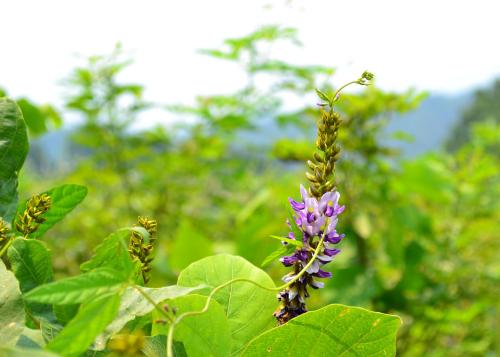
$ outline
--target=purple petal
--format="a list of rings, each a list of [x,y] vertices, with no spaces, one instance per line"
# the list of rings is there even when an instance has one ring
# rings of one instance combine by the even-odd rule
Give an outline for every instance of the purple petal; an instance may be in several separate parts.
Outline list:
[[[324,214],[328,217],[332,217],[334,215],[335,211],[333,207],[328,205],[328,207],[327,205],[324,211]]]
[[[301,202],[298,202],[290,198],[288,199],[290,203],[292,208],[296,211],[299,211],[304,209],[305,207],[305,203]]]
[[[333,275],[332,274],[331,272],[324,271],[320,269],[319,271],[313,274],[315,276],[321,278],[329,278]]]
[[[299,260],[298,259],[295,255],[295,254],[290,256],[285,256],[281,258],[280,257],[280,261],[284,264],[282,265],[287,266],[287,267],[292,265]]]
[[[305,202],[306,199],[310,198],[310,197],[307,191],[301,183],[300,188],[301,196],[303,201]]]
[[[319,289],[324,287],[324,282],[321,282],[313,280],[310,284],[314,289]]]
[[[329,249],[325,248],[324,250],[324,254],[328,256],[332,257],[340,253],[342,251],[339,249]]]
[[[338,204],[335,208],[334,214],[336,215],[340,215],[345,209],[345,205],[341,206],[338,206]]]
[[[329,262],[333,260],[333,255],[329,255],[327,254],[325,255],[319,255],[318,254],[317,259],[320,261],[324,264]]]
[[[336,231],[332,231],[325,236],[325,242],[327,242],[335,244],[339,243],[345,236],[345,234],[343,234],[339,235]]]
[[[330,232],[335,231],[336,226],[338,222],[338,218],[336,216],[334,217],[329,219],[328,225],[326,231],[328,235]]]
[[[316,260],[314,260],[312,264],[308,267],[306,271],[310,274],[316,273],[321,269],[319,269],[320,267],[319,262]]]
[[[308,261],[309,257],[307,251],[303,250],[300,250],[296,252],[295,255],[298,259],[304,262]]]

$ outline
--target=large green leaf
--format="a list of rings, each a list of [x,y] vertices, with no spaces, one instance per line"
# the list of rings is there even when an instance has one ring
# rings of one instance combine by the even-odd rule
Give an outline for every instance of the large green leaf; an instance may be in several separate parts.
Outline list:
[[[5,221],[10,222],[15,214],[17,202],[17,181],[18,173],[24,162],[29,149],[26,127],[21,111],[14,101],[6,98],[0,98],[0,215]]]
[[[125,274],[130,275],[134,270],[134,264],[131,259],[128,249],[128,241],[129,241],[132,229],[139,230],[135,227],[133,228],[125,228],[113,233],[106,238],[100,245],[96,247],[94,256],[88,261],[82,264],[81,267],[82,272],[87,272],[93,269],[104,267],[112,268],[122,272]],[[148,233],[144,230],[138,232],[142,233],[144,231],[146,235]]]
[[[24,329],[25,316],[24,307],[19,286],[14,274],[7,270],[2,260],[0,258],[0,346],[14,346]]]
[[[174,333],[175,340],[182,342],[188,356],[210,356],[219,357],[230,356],[231,352],[231,333],[229,323],[224,310],[215,300],[212,300],[207,311],[201,315],[197,315],[184,318],[175,328]],[[189,295],[176,298],[168,301],[168,305],[176,308],[178,314],[190,311],[200,311],[206,303],[207,297],[198,295]],[[169,326],[163,324],[153,324],[153,334],[167,334]],[[162,319],[162,316],[157,311],[153,312],[154,320]]]
[[[53,279],[51,256],[48,250],[45,246],[43,242],[31,239],[17,238],[10,247],[7,254],[14,273],[19,282],[21,291],[24,294],[41,285],[51,282]],[[27,307],[33,315],[37,316],[50,314],[52,309],[50,305],[45,305],[31,302],[27,302]]]
[[[117,315],[111,324],[108,325],[104,331],[100,334],[96,340],[96,349],[103,349],[105,346],[108,339],[114,334],[120,331],[126,324],[128,322],[139,316],[143,316],[151,312],[155,307],[136,289],[132,287],[128,287],[125,291],[122,297],[119,310]],[[160,288],[144,288],[138,287],[145,293],[157,304],[167,299],[170,299],[185,295],[197,290],[204,288],[204,286],[193,287],[171,286]]]
[[[396,334],[401,322],[397,316],[373,312],[360,308],[341,305],[329,305],[321,309],[303,314],[291,320],[284,325],[265,332],[251,341],[243,352],[241,356],[322,356],[396,356]]]
[[[120,272],[107,268],[100,268],[78,276],[68,278],[58,281],[37,287],[29,292],[24,296],[26,300],[35,302],[57,304],[61,305],[82,303],[95,298],[100,295],[107,294],[116,293],[121,290],[126,280]]]
[[[273,313],[277,305],[275,293],[258,287],[248,282],[236,282],[218,291],[214,296],[215,300],[222,305],[229,320],[232,338],[232,354],[237,354],[252,338],[275,325]],[[205,258],[192,264],[180,273],[177,283],[182,286],[195,286],[201,284],[207,284],[211,289],[204,289],[200,293],[207,296],[213,288],[235,278],[247,278],[267,287],[275,287],[271,278],[263,271],[241,257],[228,255],[218,255]]]
[[[52,203],[50,209],[42,216],[47,220],[41,224],[35,232],[29,234],[29,238],[37,238],[42,236],[53,226],[60,221],[78,205],[87,195],[87,188],[84,186],[72,184],[66,184],[53,188],[46,192],[51,198]],[[17,208],[18,213],[21,213],[25,210],[27,201],[26,201]]]
[[[51,341],[47,344],[46,348],[52,351],[57,352],[64,356],[71,356],[78,355],[83,352],[91,345],[94,340],[114,318],[118,312],[120,301],[120,295],[114,294],[92,300],[91,302],[81,307],[78,313],[58,335]]]

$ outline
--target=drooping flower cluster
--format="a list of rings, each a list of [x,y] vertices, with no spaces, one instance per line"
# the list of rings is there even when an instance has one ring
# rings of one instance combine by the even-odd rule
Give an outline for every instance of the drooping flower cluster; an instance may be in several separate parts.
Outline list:
[[[302,198],[300,202],[289,199],[292,208],[294,212],[294,222],[288,222],[292,229],[288,238],[302,241],[302,246],[297,248],[292,255],[282,257],[280,261],[287,267],[293,267],[293,271],[283,277],[284,282],[291,282],[310,262],[318,245],[322,240],[322,245],[317,256],[311,263],[304,274],[277,295],[280,305],[274,314],[280,324],[284,323],[293,318],[307,311],[305,301],[309,294],[307,290],[308,286],[316,289],[324,287],[324,282],[318,281],[317,278],[331,278],[331,273],[323,270],[322,266],[330,262],[341,251],[334,246],[344,238],[344,234],[339,234],[336,229],[339,215],[344,211],[345,207],[338,204],[340,194],[335,190],[324,193],[319,200],[307,192],[305,188],[301,185],[300,189]],[[298,230],[293,229],[292,224],[295,224]],[[297,236],[294,230],[302,236]]]
[[[300,242],[293,254],[279,259],[287,267],[293,267],[293,271],[282,278],[285,282],[284,289],[278,295],[280,305],[274,314],[280,324],[284,324],[291,319],[307,311],[305,301],[309,294],[307,290],[308,286],[316,289],[321,288],[325,285],[317,278],[329,278],[332,274],[320,268],[335,257],[341,251],[334,246],[343,239],[344,235],[336,233],[337,217],[344,211],[344,207],[338,204],[340,196],[335,187],[335,167],[340,155],[340,146],[337,145],[338,131],[342,122],[339,113],[334,111],[334,104],[338,101],[340,92],[350,84],[369,85],[374,77],[372,73],[366,71],[356,80],[341,86],[331,97],[320,90],[316,90],[321,102],[321,116],[317,124],[317,132],[316,149],[311,160],[306,161],[309,171],[305,175],[310,184],[308,192],[301,184],[301,202],[290,199],[290,203],[294,212],[293,222],[288,222],[291,229],[288,239],[296,240]],[[296,243],[283,239],[283,244]]]

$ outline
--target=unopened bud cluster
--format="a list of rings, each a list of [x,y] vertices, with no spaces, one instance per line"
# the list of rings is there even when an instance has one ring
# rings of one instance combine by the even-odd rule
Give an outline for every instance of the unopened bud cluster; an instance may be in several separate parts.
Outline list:
[[[25,237],[32,233],[36,231],[40,225],[47,220],[43,216],[50,208],[52,203],[50,195],[44,194],[40,194],[36,195],[29,199],[26,205],[26,208],[22,215],[19,214],[15,224],[16,230],[24,235]]]
[[[153,220],[146,217],[139,217],[138,220],[137,226],[143,227],[149,234],[149,240],[145,243],[143,236],[139,232],[133,231],[132,232],[129,244],[129,252],[132,258],[139,260],[141,264],[141,271],[145,285],[149,280],[149,272],[151,269],[151,262],[154,260],[152,255],[154,244],[156,239],[155,235],[157,231],[157,224],[156,220]]]
[[[340,154],[340,150],[339,146],[335,144],[341,122],[340,115],[332,110],[326,111],[321,109],[321,118],[318,124],[318,135],[316,143],[317,150],[313,155],[313,160],[308,160],[307,163],[310,172],[306,172],[306,177],[311,183],[309,191],[313,197],[320,198],[324,193],[332,191],[335,185],[333,178],[333,174],[335,169],[335,164],[338,159]]]
[[[6,222],[0,217],[0,252],[4,246],[8,243],[9,239],[8,234],[10,231],[10,230]]]

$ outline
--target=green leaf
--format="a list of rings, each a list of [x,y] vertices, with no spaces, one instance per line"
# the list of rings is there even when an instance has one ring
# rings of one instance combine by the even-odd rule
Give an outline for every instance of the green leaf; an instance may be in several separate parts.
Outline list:
[[[232,354],[236,354],[254,337],[268,328],[275,326],[275,321],[273,314],[277,304],[274,292],[265,290],[247,282],[237,282],[218,291],[214,296],[215,300],[223,306],[229,321],[232,337]],[[177,283],[182,286],[195,286],[201,284],[207,284],[211,289],[202,289],[201,294],[208,295],[213,288],[235,278],[245,278],[250,279],[264,286],[274,288],[275,286],[271,278],[263,271],[240,257],[228,255],[218,255],[205,258],[192,264],[180,273]]]
[[[68,278],[55,282],[40,286],[27,293],[24,297],[27,301],[56,304],[60,305],[82,303],[99,296],[105,294],[117,293],[122,288],[123,284],[126,280],[120,272],[107,268],[100,268],[81,275]]]
[[[302,242],[298,240],[291,239],[289,238],[272,235],[270,235],[270,237],[287,243],[298,247],[303,247],[303,242]]]
[[[15,238],[7,253],[14,273],[19,281],[21,290],[24,294],[40,285],[50,282],[53,278],[51,259],[51,255],[49,251],[45,246],[43,242],[21,238]]]
[[[201,315],[197,315],[184,318],[175,328],[174,333],[175,340],[182,342],[188,356],[229,356],[231,351],[231,333],[229,323],[224,310],[215,300],[212,300],[207,311]],[[200,311],[206,303],[207,297],[198,295],[184,296],[168,301],[168,305],[177,310],[177,314],[181,314],[189,311]],[[153,324],[153,333],[168,333],[168,326],[164,324]],[[163,318],[158,312],[154,310],[153,315],[155,320]]]
[[[146,315],[156,308],[138,292],[136,288],[128,287],[125,291],[122,297],[119,310],[117,315],[111,324],[100,334],[96,340],[96,349],[104,349],[107,341],[112,335],[118,332],[130,321],[137,317]],[[184,287],[175,285],[161,288],[144,288],[138,287],[144,292],[157,304],[165,300],[174,298],[188,294],[194,291],[199,290],[205,287],[204,285],[193,287]]]
[[[57,354],[47,351],[32,349],[24,348],[20,348],[0,347],[0,356],[5,357],[60,357]]]
[[[279,259],[281,257],[285,255],[288,255],[295,251],[295,247],[292,245],[285,245],[287,246],[282,246],[275,251],[268,255],[261,264],[261,267],[264,267]]]
[[[320,99],[327,103],[330,103],[331,101],[327,94],[326,94],[320,90],[319,89],[315,89],[315,90],[317,94]]]
[[[0,215],[5,221],[10,222],[14,216],[18,198],[17,191],[18,179],[18,173],[22,167],[28,152],[29,148],[26,126],[21,111],[15,102],[7,98],[0,98]]]
[[[87,196],[87,188],[84,186],[72,184],[66,184],[54,188],[46,192],[45,193],[51,197],[52,203],[50,209],[42,216],[47,220],[41,224],[35,232],[29,234],[29,238],[38,238],[42,236],[53,226],[60,221],[78,205]],[[27,201],[19,206],[17,211],[21,214],[25,210]]]
[[[49,251],[42,242],[34,240],[21,238],[16,238],[7,252],[9,260],[11,263],[11,268],[19,282],[22,293],[24,294],[41,285],[51,282],[53,279],[51,256]],[[44,316],[48,318],[50,316],[52,309],[50,305],[45,305],[31,302],[27,302],[27,307],[33,316],[37,317]]]
[[[0,345],[11,346],[15,345],[24,328],[25,316],[24,307],[18,283],[13,273],[7,270],[5,265],[0,258]]]
[[[243,352],[242,356],[331,356],[396,356],[396,334],[401,322],[399,317],[370,311],[360,308],[341,305],[329,305],[324,308],[306,313],[295,318],[283,325],[268,331],[253,339]]]
[[[106,238],[101,244],[96,247],[94,255],[91,259],[80,266],[82,272],[87,272],[100,267],[106,267],[118,270],[129,276],[135,271],[135,265],[130,256],[128,249],[128,243],[131,233],[131,228],[125,228],[113,233]]]
[[[57,352],[64,356],[71,356],[78,355],[83,352],[91,345],[94,340],[114,318],[118,311],[120,303],[120,296],[115,294],[95,299],[81,307],[78,313],[58,335],[51,341],[47,344],[46,348],[52,351]]]
[[[35,105],[31,102],[25,98],[17,99],[17,103],[22,111],[25,122],[27,126],[30,131],[30,134],[36,136],[44,133],[47,131],[46,120],[44,113]]]

